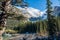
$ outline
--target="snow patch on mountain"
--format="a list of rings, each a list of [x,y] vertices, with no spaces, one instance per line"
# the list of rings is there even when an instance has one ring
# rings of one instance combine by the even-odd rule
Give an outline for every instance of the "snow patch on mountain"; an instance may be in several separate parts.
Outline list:
[[[46,19],[47,17],[46,11],[45,9],[42,13],[40,10],[30,7],[27,7],[23,8],[15,6],[17,8],[21,10],[24,16],[28,17],[31,21],[41,20],[42,19]]]

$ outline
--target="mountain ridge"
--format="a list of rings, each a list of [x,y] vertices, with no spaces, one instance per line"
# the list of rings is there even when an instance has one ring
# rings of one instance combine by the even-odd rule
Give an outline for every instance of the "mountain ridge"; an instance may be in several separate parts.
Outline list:
[[[31,22],[32,21],[43,20],[47,19],[47,12],[46,14],[47,9],[43,11],[41,11],[37,9],[30,7],[20,8],[22,7],[14,6],[17,8],[21,10],[24,16],[27,16]],[[53,9],[53,15],[55,16],[60,14],[60,6],[55,6]],[[57,10],[58,10],[58,11],[57,12]]]

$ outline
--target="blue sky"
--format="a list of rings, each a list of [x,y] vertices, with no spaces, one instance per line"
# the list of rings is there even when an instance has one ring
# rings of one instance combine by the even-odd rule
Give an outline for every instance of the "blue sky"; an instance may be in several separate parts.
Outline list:
[[[27,0],[25,1],[29,3],[29,7],[31,7],[41,10],[39,11],[44,11],[46,8],[46,0]],[[57,0],[50,0],[53,2],[53,6],[59,5],[59,1]]]

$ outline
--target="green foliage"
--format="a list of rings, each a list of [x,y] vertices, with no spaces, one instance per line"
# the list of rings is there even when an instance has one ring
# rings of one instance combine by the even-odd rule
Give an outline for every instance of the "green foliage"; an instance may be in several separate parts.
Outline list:
[[[8,23],[7,26],[8,24],[7,30],[9,28],[10,29],[18,31],[18,33],[24,33],[29,32],[30,33],[34,33],[38,32],[39,33],[43,31],[45,32],[46,31],[46,27],[47,25],[46,21],[42,21],[34,22],[34,23],[27,21],[28,22],[21,21],[23,20],[19,21],[10,19],[10,23],[8,19]],[[43,26],[43,24],[44,24],[44,25]]]

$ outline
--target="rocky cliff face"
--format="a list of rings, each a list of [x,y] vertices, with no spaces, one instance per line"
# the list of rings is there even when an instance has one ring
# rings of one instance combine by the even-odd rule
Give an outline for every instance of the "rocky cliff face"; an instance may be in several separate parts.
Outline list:
[[[60,16],[60,6],[55,6],[54,9],[54,15],[56,16]]]

